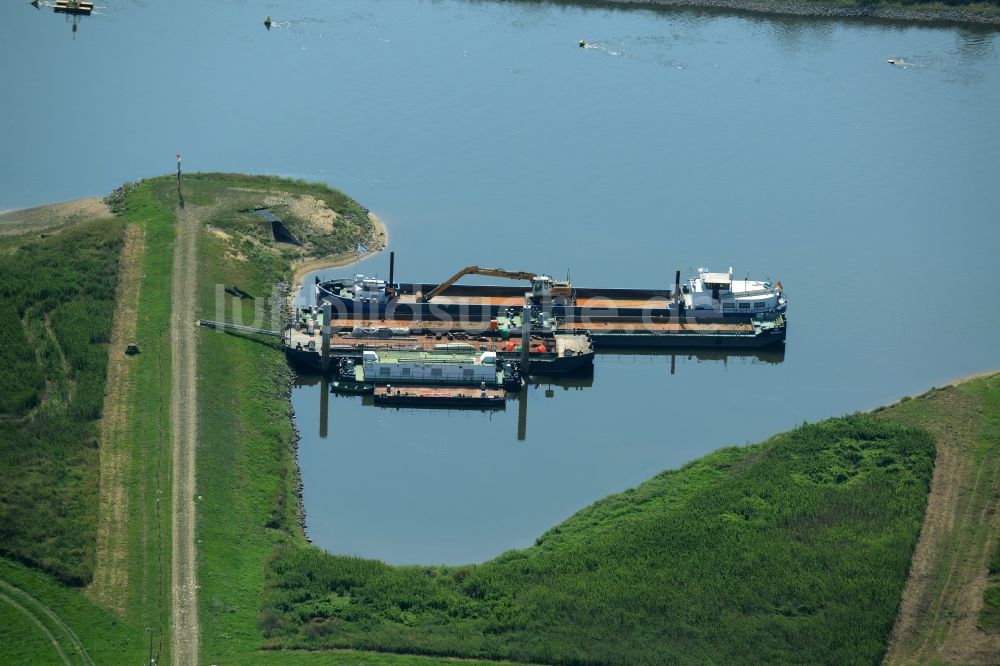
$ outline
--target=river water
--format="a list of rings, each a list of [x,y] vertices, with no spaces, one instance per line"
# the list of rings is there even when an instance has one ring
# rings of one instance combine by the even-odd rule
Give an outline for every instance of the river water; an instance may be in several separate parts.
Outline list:
[[[179,151],[188,170],[264,172],[325,181],[352,194],[387,221],[401,281],[435,281],[470,263],[565,274],[580,286],[667,286],[675,271],[701,266],[782,280],[790,297],[790,337],[783,357],[599,356],[592,382],[571,386],[539,384],[501,413],[393,411],[323,394],[316,378],[300,378],[293,393],[310,536],[326,549],[400,562],[472,562],[531,544],[537,535],[583,506],[720,447],[751,442],[804,422],[872,407],[964,375],[1000,367],[1000,314],[995,275],[1000,241],[1000,54],[997,33],[978,29],[541,3],[426,0],[154,3],[122,0],[82,20],[75,35],[64,18],[19,2],[0,5],[4,144],[0,173],[0,210],[107,192],[122,181],[169,172]],[[387,259],[377,255],[358,269],[387,274]],[[276,21],[269,32],[260,24],[267,13]]]

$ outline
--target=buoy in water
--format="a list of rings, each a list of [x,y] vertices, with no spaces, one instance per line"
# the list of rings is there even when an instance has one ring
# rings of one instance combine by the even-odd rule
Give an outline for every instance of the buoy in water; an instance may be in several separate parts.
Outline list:
[[[896,60],[894,59],[887,59],[887,63],[893,65],[897,64],[896,63]]]
[[[580,39],[579,43],[579,47],[581,48],[585,48],[586,47],[586,43],[584,39]]]
[[[264,20],[264,24],[267,29],[271,28],[272,21],[270,15],[267,15]]]

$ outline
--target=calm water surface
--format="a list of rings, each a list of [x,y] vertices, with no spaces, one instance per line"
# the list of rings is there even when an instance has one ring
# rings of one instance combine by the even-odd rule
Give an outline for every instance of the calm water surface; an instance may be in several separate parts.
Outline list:
[[[188,169],[282,174],[328,182],[353,194],[388,222],[400,279],[436,281],[469,263],[571,275],[577,285],[664,286],[680,270],[703,265],[782,280],[790,296],[790,334],[784,357],[599,356],[592,386],[539,386],[498,414],[379,410],[353,398],[325,398],[316,379],[302,378],[292,395],[303,437],[300,452],[310,535],[325,548],[398,562],[469,562],[532,543],[536,536],[587,503],[725,445],[748,443],[804,421],[865,409],[973,372],[1000,367],[1000,312],[994,278],[1000,242],[1000,61],[997,34],[968,29],[643,10],[626,11],[544,4],[405,0],[205,3],[190,0],[167,3],[116,1],[82,22],[75,38],[62,18],[19,2],[0,5],[7,32],[0,46],[4,158],[0,165],[0,210],[106,192],[123,181],[170,171],[177,151]],[[361,270],[387,273],[384,256],[362,262]],[[277,21],[269,33],[260,25],[265,13]]]

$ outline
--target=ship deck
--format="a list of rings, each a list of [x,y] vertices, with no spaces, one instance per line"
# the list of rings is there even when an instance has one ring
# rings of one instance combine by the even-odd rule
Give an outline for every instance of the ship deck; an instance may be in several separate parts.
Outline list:
[[[443,350],[444,345],[452,345],[451,351],[502,351],[508,341],[497,337],[483,335],[488,327],[481,323],[459,327],[453,322],[390,320],[365,320],[362,325],[374,327],[421,329],[419,333],[406,336],[381,337],[359,337],[342,333],[332,333],[330,342],[332,350],[380,349],[393,350]],[[755,336],[754,326],[750,323],[721,321],[709,323],[666,321],[638,322],[575,321],[566,326],[566,332],[650,335],[684,334]],[[591,351],[584,336],[556,335],[555,339],[557,356],[564,356],[567,349],[578,355]],[[321,344],[321,336],[318,327],[312,336],[303,330],[291,329],[285,342],[294,348],[307,348],[312,341],[318,351]],[[530,347],[541,345],[551,346],[552,338],[532,335]],[[519,346],[520,335],[510,335],[509,341]],[[459,345],[469,345],[465,349]]]
[[[374,390],[374,396],[382,398],[392,397],[434,400],[463,399],[484,399],[503,400],[506,396],[506,391],[501,388],[455,387],[434,386],[376,386]]]
[[[705,333],[719,332],[740,333],[753,333],[753,325],[746,322],[732,322],[721,320],[709,323],[666,321],[633,322],[617,321],[574,321],[565,325],[566,330],[587,331],[628,331],[657,333],[680,332],[690,333],[694,332]],[[444,321],[367,320],[362,324],[366,326],[383,327],[402,327],[417,328],[434,331],[467,333],[473,335],[487,331],[488,322],[470,322],[466,324]],[[515,332],[511,337],[512,341],[518,337]]]
[[[574,322],[568,327],[572,330],[592,332],[618,332],[659,334],[674,333],[697,333],[704,334],[717,333],[740,334],[754,334],[753,324],[738,322],[689,323],[660,321],[658,322]]]
[[[467,334],[462,337],[450,339],[445,335],[455,329],[442,322],[427,322],[442,324],[434,329],[441,332],[406,336],[394,336],[389,338],[363,337],[335,333],[331,335],[330,344],[333,351],[343,350],[380,349],[402,351],[437,351],[459,353],[464,352],[501,351],[506,341],[499,338]],[[285,343],[294,348],[307,348],[310,342],[314,343],[317,353],[321,345],[321,335],[318,328],[312,336],[303,330],[291,329]],[[564,349],[570,349],[577,353],[583,353],[584,344],[574,336],[556,336],[557,344],[563,337],[568,339],[562,342]],[[552,340],[532,335],[531,346],[536,347],[540,344],[550,345]],[[520,337],[512,337],[511,341],[520,344]],[[378,325],[390,325],[379,322]]]
[[[383,387],[375,387],[373,396],[374,404],[386,407],[405,407],[475,409],[504,409],[506,401],[506,390],[497,388],[488,389],[448,387],[421,387],[417,386],[397,387]]]
[[[391,302],[389,306],[410,305],[465,306],[523,307],[525,303],[524,295],[454,295],[442,294],[425,303],[414,294],[401,294]],[[666,309],[670,304],[669,298],[630,298],[607,296],[594,296],[592,297],[578,297],[575,302],[575,307],[599,309]]]

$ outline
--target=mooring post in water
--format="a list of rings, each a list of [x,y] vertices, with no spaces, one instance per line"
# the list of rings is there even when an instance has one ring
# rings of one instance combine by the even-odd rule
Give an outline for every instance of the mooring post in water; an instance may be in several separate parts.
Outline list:
[[[525,382],[523,387],[518,396],[518,420],[517,441],[525,441],[526,437],[527,408],[528,396],[528,382],[526,377]]]
[[[325,374],[321,377],[320,385],[321,389],[320,404],[320,412],[319,435],[321,439],[327,438],[328,432],[329,408],[329,399],[330,391],[329,380]]]
[[[679,324],[684,316],[684,312],[685,308],[680,283],[680,270],[675,271],[675,284],[673,298],[674,311],[676,312]]]
[[[332,308],[330,302],[324,302],[323,307],[322,337],[321,358],[321,369],[324,374],[327,372],[329,364]]]
[[[522,332],[521,357],[521,373],[527,382],[530,366],[530,353],[529,349],[531,337],[531,329],[532,305],[525,305],[522,312],[522,320],[521,324]]]
[[[391,287],[394,283],[394,251],[390,251],[389,266],[389,286]]]

